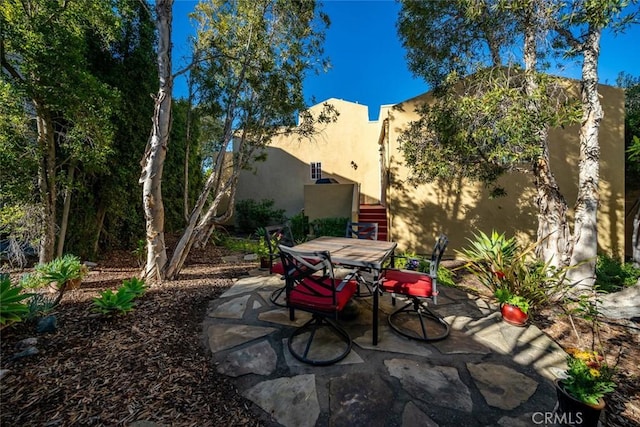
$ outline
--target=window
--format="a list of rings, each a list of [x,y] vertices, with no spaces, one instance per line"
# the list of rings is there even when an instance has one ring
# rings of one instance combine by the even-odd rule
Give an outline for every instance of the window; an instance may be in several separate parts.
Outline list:
[[[311,179],[313,180],[322,179],[321,163],[322,162],[313,162],[310,164],[311,168]]]

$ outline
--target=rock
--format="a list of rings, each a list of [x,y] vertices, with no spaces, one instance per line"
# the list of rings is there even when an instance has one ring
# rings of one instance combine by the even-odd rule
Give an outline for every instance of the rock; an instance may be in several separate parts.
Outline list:
[[[38,333],[46,333],[55,332],[57,329],[57,319],[54,315],[50,315],[43,318],[38,321],[36,329]]]
[[[616,293],[608,294],[601,297],[601,304],[599,308],[602,315],[612,319],[629,319],[640,318],[640,285],[636,284]]]
[[[91,269],[97,267],[98,264],[94,262],[88,261],[84,261],[83,263],[87,268]]]
[[[14,360],[26,357],[35,355],[39,353],[39,351],[35,346],[31,346],[26,349],[25,350],[15,354],[11,357],[11,360]]]
[[[31,347],[37,345],[38,341],[39,340],[35,337],[31,337],[22,340],[15,344],[16,351],[17,350],[21,351],[29,347]]]

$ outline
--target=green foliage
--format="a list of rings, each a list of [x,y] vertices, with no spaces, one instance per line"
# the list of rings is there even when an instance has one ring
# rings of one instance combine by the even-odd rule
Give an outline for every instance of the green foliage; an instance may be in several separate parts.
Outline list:
[[[284,222],[284,209],[274,209],[274,200],[269,200],[265,199],[259,202],[252,199],[248,199],[238,201],[235,206],[235,216],[238,229],[242,232],[252,232],[257,229],[263,227]]]
[[[500,176],[508,171],[529,171],[542,153],[539,137],[537,130],[549,126],[555,126],[578,122],[580,111],[576,102],[559,102],[558,98],[564,99],[568,96],[562,92],[561,85],[548,76],[536,75],[537,93],[525,95],[525,73],[521,70],[491,68],[479,72],[462,80],[455,79],[440,92],[433,104],[422,106],[419,111],[421,118],[412,122],[399,136],[400,147],[411,170],[410,181],[415,184],[461,176],[471,178],[492,186]],[[504,195],[504,189],[495,188],[493,195]],[[539,107],[535,113],[530,110],[533,102]]]
[[[309,217],[305,216],[303,212],[301,212],[290,218],[291,229],[293,237],[295,242],[304,241],[307,237],[310,231],[309,224]]]
[[[1,274],[0,277],[0,325],[5,326],[12,323],[21,321],[23,316],[27,314],[29,310],[27,305],[23,301],[31,296],[31,295],[22,293],[23,289],[20,285],[13,286],[8,275]]]
[[[609,293],[616,292],[625,287],[631,286],[635,284],[640,276],[640,269],[635,267],[632,263],[621,263],[617,260],[605,254],[598,256],[596,264],[596,277],[595,286],[598,291]]]
[[[27,289],[38,289],[43,287],[49,284],[48,280],[44,278],[42,272],[37,270],[31,271],[33,272],[23,274],[19,280],[19,284],[23,287]]]
[[[517,253],[518,247],[515,237],[506,238],[504,233],[500,234],[493,229],[490,236],[481,231],[473,234],[473,238],[468,238],[469,246],[460,251],[456,251],[458,257],[465,262],[463,268],[475,276],[482,284],[493,292],[499,287],[499,283],[497,279],[497,272],[505,270],[507,266],[511,264]]]
[[[437,273],[437,280],[439,284],[446,286],[452,287],[456,285],[454,278],[454,273],[446,267],[439,265]]]
[[[519,308],[523,313],[527,314],[529,310],[530,305],[529,301],[525,298],[519,295],[515,295],[511,293],[508,289],[504,288],[497,288],[494,295],[501,304],[507,304],[512,305]]]
[[[104,291],[100,293],[100,296],[93,299],[94,311],[107,315],[124,314],[132,310],[134,305],[135,295],[122,286],[115,293],[110,289]]]
[[[33,293],[29,299],[28,304],[28,312],[25,316],[25,320],[29,321],[45,315],[51,311],[55,306],[55,300],[43,294],[39,293]]]
[[[591,405],[597,405],[599,400],[606,394],[614,391],[616,385],[613,379],[615,369],[608,365],[603,356],[593,351],[587,351],[576,349],[569,349],[568,352],[566,378],[562,380],[562,384],[566,392],[578,400]]]
[[[86,267],[84,267],[77,256],[71,254],[67,254],[62,257],[57,258],[45,264],[38,265],[35,270],[41,274],[42,279],[49,283],[56,282],[59,289],[63,289],[71,280],[82,279],[86,273]]]
[[[550,296],[560,291],[568,268],[556,268],[547,263],[535,260],[533,252],[539,242],[535,242],[521,249],[514,237],[506,238],[504,233],[498,234],[494,229],[490,236],[480,231],[474,235],[475,239],[468,239],[471,245],[457,252],[457,256],[465,262],[460,268],[464,269],[477,278],[482,285],[486,287],[495,295],[498,291],[503,295],[512,295],[522,297],[533,307],[542,305],[548,301]]]
[[[93,311],[101,313],[110,316],[118,314],[124,314],[133,310],[135,299],[143,295],[146,291],[146,286],[143,280],[136,277],[124,280],[122,284],[115,293],[110,289],[101,292],[99,296],[93,299]]]
[[[313,230],[313,234],[317,237],[321,236],[325,236],[344,237],[349,219],[348,217],[338,217],[336,218],[320,218],[313,220],[310,224],[311,229]]]
[[[134,295],[134,298],[141,297],[146,291],[146,286],[144,280],[136,277],[132,277],[132,278],[124,280],[122,286],[126,291]]]
[[[139,239],[137,242],[136,249],[133,250],[132,253],[136,258],[138,266],[141,267],[144,265],[146,257],[146,241],[143,239]]]

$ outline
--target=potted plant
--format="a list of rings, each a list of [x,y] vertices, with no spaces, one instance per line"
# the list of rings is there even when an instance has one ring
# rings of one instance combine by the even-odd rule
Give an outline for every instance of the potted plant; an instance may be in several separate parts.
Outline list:
[[[558,401],[558,410],[564,419],[570,420],[575,426],[597,426],[600,415],[605,406],[604,395],[613,391],[616,385],[613,380],[614,368],[608,365],[604,357],[595,351],[572,349],[567,349],[567,369],[564,376],[555,380],[555,384]]]
[[[525,298],[521,296],[513,294],[507,289],[503,288],[498,288],[495,292],[496,297],[500,303],[500,307],[503,320],[511,325],[520,326],[525,326],[528,320],[528,313],[530,305],[529,301]]]
[[[490,290],[493,295],[501,301],[501,311],[514,311],[514,307],[525,308],[524,314],[528,315],[528,311],[548,301],[549,296],[555,294],[562,284],[568,267],[557,268],[535,259],[534,252],[536,247],[539,242],[535,242],[523,247],[517,244],[515,237],[508,238],[503,234],[493,231],[488,235],[479,231],[470,242],[469,247],[457,252],[457,257],[465,262],[460,268],[464,269],[476,277],[481,284]],[[520,318],[526,317],[521,314]]]

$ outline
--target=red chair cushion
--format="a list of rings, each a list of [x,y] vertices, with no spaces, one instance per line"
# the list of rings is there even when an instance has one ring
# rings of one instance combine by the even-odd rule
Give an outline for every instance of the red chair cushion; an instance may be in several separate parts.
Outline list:
[[[284,267],[282,262],[277,262],[271,266],[271,273],[274,274],[284,275]]]
[[[353,280],[348,281],[342,290],[336,293],[336,303],[334,306],[331,290],[324,287],[308,278],[304,278],[303,284],[299,284],[291,291],[290,295],[289,304],[294,307],[306,308],[313,311],[321,311],[328,312],[341,311],[357,290],[357,282]],[[327,286],[331,286],[331,279],[328,278],[323,281]],[[337,281],[336,285],[341,283]]]
[[[432,296],[433,291],[432,284],[432,280],[430,276],[420,273],[397,270],[386,270],[383,276],[382,287],[383,291],[411,296],[428,298]]]

